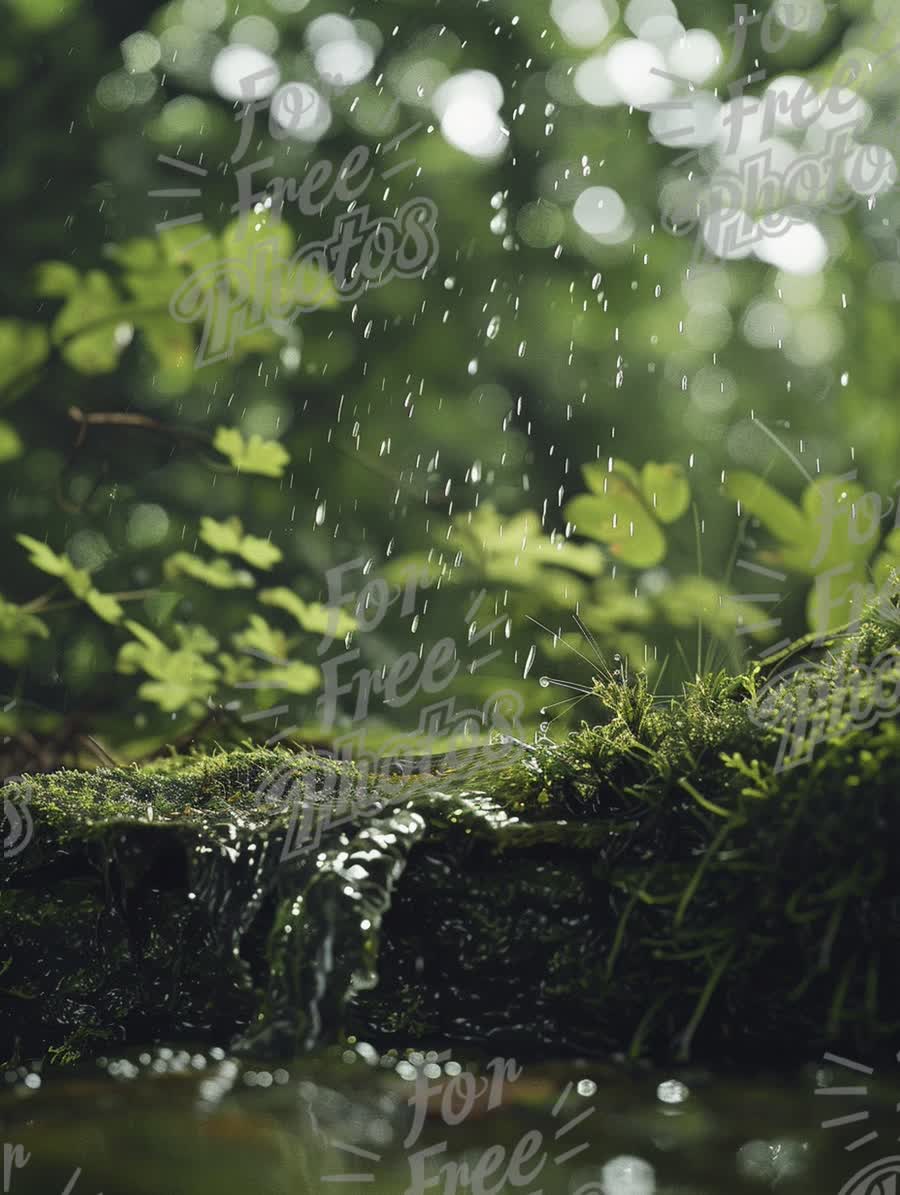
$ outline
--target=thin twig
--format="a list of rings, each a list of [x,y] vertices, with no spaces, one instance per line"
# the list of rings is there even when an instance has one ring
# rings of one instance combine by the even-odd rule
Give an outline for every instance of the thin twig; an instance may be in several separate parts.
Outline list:
[[[133,427],[163,435],[177,440],[188,439],[211,446],[212,438],[209,433],[190,428],[178,427],[139,413],[129,412],[83,412],[78,406],[71,406],[68,411],[69,417],[80,424],[78,435],[76,441],[76,447],[80,447],[85,440],[88,425],[103,425]]]

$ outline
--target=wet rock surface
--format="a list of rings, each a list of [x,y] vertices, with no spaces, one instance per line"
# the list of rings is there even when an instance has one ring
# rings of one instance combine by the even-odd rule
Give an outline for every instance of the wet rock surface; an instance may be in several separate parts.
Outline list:
[[[814,1057],[828,1042],[894,1053],[900,992],[895,858],[900,840],[900,730],[895,717],[839,726],[802,767],[778,768],[777,752],[800,700],[788,680],[763,719],[748,695],[760,678],[711,677],[668,708],[627,686],[605,695],[612,714],[603,724],[500,767],[488,765],[477,787],[469,768],[462,787],[452,769],[411,778],[401,774],[343,820],[332,818],[315,844],[296,842],[298,799],[334,811],[335,782],[353,767],[311,754],[250,750],[91,773],[61,772],[29,778],[4,791],[27,800],[35,831],[27,850],[3,861],[0,993],[5,1059],[47,1055],[60,1062],[149,1039],[216,1040],[254,1056],[289,1057],[337,1039],[347,1029],[387,1042],[423,1038],[478,1043],[505,1050],[669,1058],[753,1058],[763,1042],[769,1055]],[[896,628],[872,623],[853,640],[854,660],[886,656],[894,663],[870,684],[897,685]],[[825,684],[840,676],[839,645],[816,665]],[[294,778],[273,795],[275,774]]]

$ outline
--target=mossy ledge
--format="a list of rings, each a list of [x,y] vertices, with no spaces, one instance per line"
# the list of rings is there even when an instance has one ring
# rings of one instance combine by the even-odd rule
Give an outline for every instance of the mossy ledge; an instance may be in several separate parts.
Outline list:
[[[859,629],[818,648],[812,670],[788,676],[759,702],[767,674],[757,666],[746,677],[704,676],[672,703],[656,702],[641,680],[597,685],[604,725],[588,727],[462,787],[449,772],[392,781],[392,797],[330,831],[313,852],[288,852],[291,786],[266,786],[273,773],[303,781],[327,805],[330,778],[354,769],[309,753],[256,749],[167,760],[149,766],[32,776],[3,791],[12,800],[27,800],[35,829],[27,849],[1,860],[3,944],[0,950],[0,1058],[48,1055],[60,1061],[152,1039],[211,1039],[260,1054],[295,1054],[351,1030],[399,1040],[480,1041],[495,1047],[678,1058],[810,1058],[829,1045],[886,1055],[900,1040],[900,728],[900,626],[891,609],[868,612]],[[786,733],[798,734],[813,690],[829,699],[826,738],[812,748],[813,717],[796,767],[777,766]]]

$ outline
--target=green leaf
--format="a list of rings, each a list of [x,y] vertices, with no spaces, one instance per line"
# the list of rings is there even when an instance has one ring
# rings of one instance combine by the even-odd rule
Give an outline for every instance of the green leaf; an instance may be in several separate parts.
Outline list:
[[[589,489],[594,493],[605,495],[608,491],[609,479],[614,475],[627,482],[638,495],[641,491],[641,482],[639,474],[635,468],[622,459],[614,458],[611,463],[598,461],[590,462],[582,466],[582,473]]]
[[[110,244],[105,247],[106,255],[123,268],[142,271],[147,270],[153,270],[161,264],[163,260],[159,243],[150,238],[134,238],[120,244]]]
[[[108,623],[115,624],[121,621],[124,612],[118,601],[110,595],[104,594],[92,587],[84,596],[84,600],[99,617]]]
[[[163,681],[156,680],[143,682],[138,688],[138,695],[147,701],[154,703],[165,713],[174,713],[188,706],[193,706],[202,701],[208,696],[204,688],[171,678]]]
[[[0,420],[0,463],[4,463],[17,458],[21,456],[24,450],[24,446],[21,439],[15,429],[8,423]]]
[[[849,563],[864,563],[875,551],[881,536],[881,500],[876,494],[868,494],[861,483],[824,476],[817,479],[806,488],[801,500],[809,523],[809,551],[806,561],[794,554],[785,554],[786,566],[811,573],[822,573]]]
[[[247,213],[233,221],[225,228],[222,238],[230,284],[237,294],[255,303],[273,321],[292,321],[298,309],[333,309],[339,305],[339,297],[330,273],[308,262],[291,265],[290,260],[299,247],[296,236],[289,226],[269,211]]]
[[[52,334],[54,343],[62,346],[62,354],[69,364],[82,373],[93,374],[112,372],[116,367],[123,345],[117,339],[116,329],[122,323],[127,323],[127,316],[122,310],[124,303],[105,273],[96,270],[87,272],[78,287],[69,296],[53,325]]]
[[[69,569],[73,566],[67,557],[58,555],[47,545],[24,534],[17,534],[16,539],[29,553],[29,560],[32,565],[53,576],[64,577]]]
[[[249,687],[255,676],[255,662],[246,656],[236,658],[229,653],[221,652],[216,659],[221,671],[221,680],[224,685],[230,687]]]
[[[480,504],[476,510],[462,512],[454,516],[450,541],[441,538],[440,544],[458,558],[452,569],[435,559],[428,560],[421,554],[410,555],[391,562],[385,571],[385,579],[405,585],[433,586],[443,577],[455,584],[486,581],[527,591],[537,600],[568,606],[583,599],[583,581],[568,569],[589,576],[599,576],[605,565],[605,554],[594,545],[574,544],[561,535],[546,536],[537,512],[526,509],[513,516],[502,516],[490,501]]]
[[[540,543],[537,549],[541,554],[542,563],[546,566],[569,569],[591,577],[599,576],[605,568],[606,558],[602,549],[590,544],[574,544],[560,537],[552,542],[548,539]]]
[[[221,256],[221,247],[216,237],[212,236],[204,225],[194,224],[187,226],[165,229],[159,234],[159,244],[165,261],[172,266],[188,266],[191,270],[201,271],[206,267],[215,267]]]
[[[140,624],[133,620],[126,620],[124,625],[141,643],[145,647],[152,651],[168,651],[162,641],[152,632]]]
[[[35,567],[53,576],[59,577],[65,582],[76,597],[84,599],[92,587],[89,572],[76,567],[66,554],[58,555],[49,546],[26,535],[20,533],[15,539],[28,550],[30,563]]]
[[[282,551],[267,540],[249,535],[243,538],[241,545],[240,553],[247,562],[258,568],[267,570],[282,559]]]
[[[143,605],[148,617],[158,627],[168,621],[183,598],[182,594],[172,590],[159,590],[145,597]]]
[[[0,389],[4,389],[12,382],[23,377],[43,364],[49,355],[50,341],[46,329],[41,325],[13,319],[0,319]]]
[[[690,487],[684,470],[680,465],[671,463],[663,464],[648,462],[643,467],[641,473],[641,491],[646,503],[657,519],[666,524],[674,522],[686,511],[690,503]]]
[[[267,441],[257,434],[252,435],[247,441],[237,429],[220,427],[216,429],[213,443],[215,448],[229,459],[235,470],[273,477],[281,477],[291,457],[277,441]]]
[[[49,546],[21,533],[16,537],[18,542],[28,550],[30,563],[41,570],[64,581],[75,596],[84,601],[100,618],[110,623],[118,623],[121,619],[124,612],[116,599],[97,590],[91,583],[90,574],[85,570],[76,568],[68,556],[55,553]]]
[[[882,546],[883,550],[875,560],[872,566],[873,577],[879,594],[884,594],[889,586],[893,572],[900,574],[900,528],[894,528],[887,536]]]
[[[174,632],[181,648],[200,655],[210,654],[218,648],[218,640],[203,626],[196,624],[187,624],[175,623]]]
[[[201,520],[199,534],[201,540],[218,552],[223,553],[240,554],[240,549],[243,532],[241,520],[233,516],[226,522],[219,522],[205,515]]]
[[[127,674],[143,671],[153,679],[139,686],[138,692],[141,697],[156,704],[165,712],[172,713],[189,705],[198,705],[204,702],[212,692],[220,674],[216,666],[203,658],[196,650],[183,646],[173,651],[149,630],[132,620],[127,620],[124,625],[135,636],[134,640],[123,645],[119,652],[117,666],[120,672]],[[205,647],[210,637],[202,628],[181,626],[180,633],[182,643],[200,644]]]
[[[45,34],[58,25],[71,20],[78,10],[78,0],[12,0],[11,7],[16,12],[16,18],[31,29]]]
[[[124,275],[124,282],[136,302],[124,309],[122,314],[130,317],[141,334],[144,343],[157,360],[159,369],[155,385],[166,395],[182,394],[193,382],[196,347],[193,328],[173,317],[169,310],[172,299],[184,284],[184,275],[180,269],[165,262],[158,256],[156,246],[150,242],[155,254],[153,268],[132,270]]]
[[[879,593],[886,593],[893,572],[900,574],[900,552],[893,553],[886,550],[878,556],[873,563],[872,571],[875,584]]]
[[[39,297],[59,298],[68,296],[79,286],[81,277],[79,271],[67,263],[59,261],[48,261],[38,265],[35,271],[34,290]]]
[[[773,638],[772,630],[762,630],[759,609],[751,603],[735,599],[729,591],[710,579],[697,576],[678,578],[661,590],[657,602],[667,620],[674,626],[684,628],[696,627],[699,622],[716,636],[724,638],[732,634],[740,627],[761,626],[753,635],[762,639]]]
[[[586,627],[590,630],[618,636],[624,626],[649,626],[655,621],[655,609],[649,599],[641,595],[636,596],[622,585],[619,579],[610,579],[597,585],[594,602],[581,607],[580,616]],[[583,651],[583,638],[577,647]]]
[[[807,597],[806,605],[808,622],[814,632],[822,635],[851,621],[859,620],[865,605],[875,594],[875,588],[869,579],[864,562],[856,562],[839,573],[818,575]]]
[[[284,667],[272,669],[257,673],[256,680],[253,687],[269,687],[288,690],[290,692],[302,695],[314,691],[319,687],[320,673],[318,668],[299,662],[293,662]]]
[[[808,542],[810,531],[809,522],[800,509],[757,475],[743,471],[737,471],[729,475],[722,488],[725,495],[740,503],[744,510],[758,519],[774,535],[784,543],[803,546]]]
[[[304,630],[320,634],[330,630],[333,621],[335,628],[329,632],[336,638],[342,638],[349,632],[357,629],[358,622],[344,611],[336,607],[328,607],[319,603],[307,603],[286,587],[279,587],[260,591],[258,597],[260,602],[280,608],[291,614]]]
[[[165,314],[140,316],[135,318],[135,323],[142,335],[144,342],[156,359],[159,369],[155,383],[158,389],[167,396],[185,393],[193,383],[196,348],[194,337],[190,327]]]
[[[159,314],[165,315],[173,297],[184,284],[184,274],[179,268],[161,261],[151,270],[130,270],[124,273],[122,280],[130,293],[142,308],[159,307]]]
[[[331,274],[307,262],[303,262],[285,271],[285,281],[281,291],[284,302],[289,298],[304,309],[325,310],[332,310],[340,306],[340,297]]]
[[[249,212],[229,223],[223,231],[222,238],[230,283],[236,293],[259,302],[265,311],[272,286],[280,281],[277,273],[282,263],[290,259],[297,246],[294,235],[284,222],[269,211]]]
[[[254,652],[266,658],[273,663],[280,663],[286,660],[288,653],[288,640],[284,633],[270,626],[260,615],[251,614],[249,618],[249,627],[243,631],[233,634],[232,639],[236,647],[245,652]]]
[[[203,540],[217,551],[239,555],[249,563],[260,569],[269,569],[283,558],[281,550],[266,540],[249,535],[244,535],[241,521],[234,517],[224,524],[208,517],[201,519],[200,536]]]
[[[666,550],[665,537],[654,519],[628,483],[610,474],[607,494],[580,495],[571,500],[565,508],[565,516],[579,534],[607,543],[611,554],[624,564],[640,568],[647,568],[657,564],[664,558]]]
[[[28,653],[27,638],[34,637],[45,639],[49,638],[49,630],[42,620],[0,596],[0,660],[15,667],[24,662]]]
[[[163,681],[145,681],[138,688],[138,695],[144,699],[157,705],[163,712],[174,713],[195,701],[202,695],[197,693],[194,687],[186,683],[170,679]]]
[[[252,588],[254,584],[253,576],[245,570],[234,570],[228,561],[220,557],[208,562],[186,552],[178,552],[168,558],[163,565],[164,576],[170,580],[179,575],[183,574],[217,589]]]

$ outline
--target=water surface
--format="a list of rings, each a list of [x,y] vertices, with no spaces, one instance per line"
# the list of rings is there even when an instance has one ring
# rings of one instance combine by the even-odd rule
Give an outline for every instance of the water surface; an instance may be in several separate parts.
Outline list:
[[[783,1076],[722,1076],[691,1066],[667,1070],[575,1060],[538,1064],[420,1048],[388,1051],[354,1041],[278,1068],[230,1058],[222,1049],[153,1048],[52,1072],[24,1066],[6,1073],[0,1097],[0,1121],[4,1152],[3,1191],[18,1195],[219,1195],[295,1195],[307,1191],[371,1192],[375,1195],[526,1192],[538,1195],[727,1195],[774,1190],[800,1195],[895,1195],[898,1170],[882,1160],[896,1153],[898,1082],[825,1060]]]

